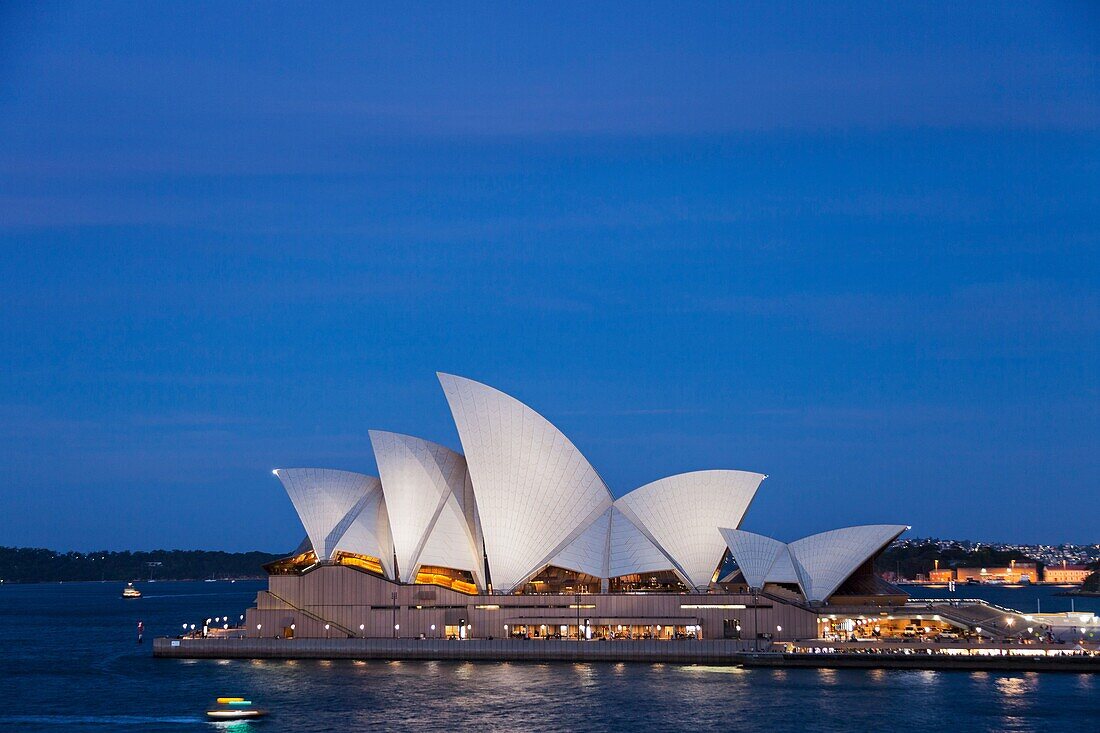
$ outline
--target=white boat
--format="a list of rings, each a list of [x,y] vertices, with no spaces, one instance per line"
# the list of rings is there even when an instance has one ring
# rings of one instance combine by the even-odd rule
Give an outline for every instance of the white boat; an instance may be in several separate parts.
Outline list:
[[[241,697],[218,697],[217,702],[218,707],[206,711],[207,717],[212,720],[233,721],[256,719],[266,716],[266,711],[252,707],[251,701]]]

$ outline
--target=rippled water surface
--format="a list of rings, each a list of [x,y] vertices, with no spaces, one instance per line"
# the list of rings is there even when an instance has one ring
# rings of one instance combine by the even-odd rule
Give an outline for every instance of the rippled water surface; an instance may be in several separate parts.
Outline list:
[[[122,584],[0,586],[0,677],[7,688],[0,709],[0,731],[239,731],[445,730],[596,731],[684,730],[849,731],[887,730],[934,731],[1080,731],[1100,729],[1100,676],[1069,674],[1028,674],[859,670],[750,670],[680,665],[397,662],[319,662],[183,661],[151,659],[150,639],[155,635],[176,634],[181,624],[227,614],[235,617],[251,604],[262,583],[157,583],[141,585],[146,597],[130,602],[118,597]],[[202,713],[217,695],[243,694],[269,710],[272,716],[259,723],[209,724]],[[136,645],[134,628],[139,619],[146,623],[147,643]]]

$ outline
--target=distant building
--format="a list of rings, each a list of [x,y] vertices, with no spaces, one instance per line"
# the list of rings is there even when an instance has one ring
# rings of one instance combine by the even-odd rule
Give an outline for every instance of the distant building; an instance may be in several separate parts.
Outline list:
[[[928,578],[930,582],[939,583],[945,583],[956,579],[955,570],[953,569],[936,569],[929,571]]]
[[[1011,561],[1008,567],[956,568],[956,579],[960,582],[991,582],[995,583],[1002,582],[1014,583],[1021,582],[1039,582],[1038,570],[1036,563]]]
[[[1067,564],[1064,560],[1060,565],[1046,566],[1044,570],[1044,581],[1048,583],[1057,583],[1080,584],[1090,575],[1091,571],[1085,565],[1071,564]]]

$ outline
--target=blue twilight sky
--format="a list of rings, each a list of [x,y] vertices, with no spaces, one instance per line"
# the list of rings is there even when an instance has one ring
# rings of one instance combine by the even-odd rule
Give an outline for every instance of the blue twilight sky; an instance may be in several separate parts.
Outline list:
[[[743,527],[788,539],[845,524],[887,521],[913,524],[913,534],[1024,541],[1100,542],[1100,6],[1090,3],[537,4],[5,3],[0,23],[0,543],[74,549],[163,547],[288,550],[304,535],[271,468],[313,465],[374,472],[366,430],[377,426],[460,446],[434,371],[445,370],[493,384],[538,409],[575,441],[617,495],[672,472],[737,467],[769,473]]]

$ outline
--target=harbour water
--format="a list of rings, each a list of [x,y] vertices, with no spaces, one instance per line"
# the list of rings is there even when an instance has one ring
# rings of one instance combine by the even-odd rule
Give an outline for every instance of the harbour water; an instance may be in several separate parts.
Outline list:
[[[1095,696],[1100,692],[1100,675],[834,670],[750,670],[662,664],[528,664],[502,663],[153,660],[150,647],[153,635],[177,635],[182,626],[216,616],[237,617],[252,601],[263,582],[139,582],[144,598],[122,600],[120,583],[0,585],[0,677],[7,685],[0,711],[0,731],[239,731],[449,730],[596,731],[682,730],[854,731],[903,728],[925,731],[1045,731],[1092,730],[1100,727]],[[1039,599],[1043,612],[1069,610],[1070,599],[1054,595],[1059,589],[960,586],[953,595],[945,589],[906,587],[913,596],[978,598],[1031,612]],[[218,695],[243,695],[270,711],[271,717],[259,723],[207,723],[202,713]],[[1077,611],[1100,611],[1100,598],[1076,600]],[[146,643],[136,644],[136,623],[145,622]]]

